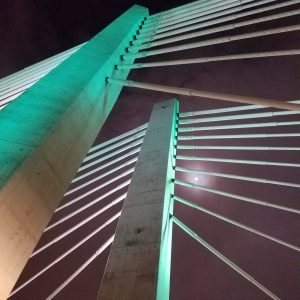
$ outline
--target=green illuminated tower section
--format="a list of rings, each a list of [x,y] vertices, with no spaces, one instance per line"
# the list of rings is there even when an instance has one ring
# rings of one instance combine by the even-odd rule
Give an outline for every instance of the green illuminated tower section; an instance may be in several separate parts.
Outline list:
[[[105,77],[114,75],[125,80],[129,72],[116,70],[114,66],[119,63],[121,55],[132,39],[144,19],[148,14],[148,10],[139,6],[133,6],[70,57],[44,77],[0,112],[0,226],[1,230],[0,241],[0,299],[6,299],[13,286],[69,184],[111,110],[122,88],[111,88],[106,84]]]

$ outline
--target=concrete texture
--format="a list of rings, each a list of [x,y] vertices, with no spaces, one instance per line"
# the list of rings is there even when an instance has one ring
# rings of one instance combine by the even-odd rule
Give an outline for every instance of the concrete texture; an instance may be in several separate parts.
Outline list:
[[[98,297],[99,300],[115,300],[154,299],[157,293],[157,299],[168,299],[169,289],[171,238],[171,232],[168,221],[170,208],[170,195],[173,191],[173,184],[171,180],[174,176],[173,164],[175,126],[178,109],[177,99],[155,104],[150,120],[143,144],[135,169],[118,225]]]
[[[29,257],[32,251],[79,166],[111,110],[121,90],[117,88],[110,89],[105,82],[105,78],[114,74],[120,78],[127,78],[128,72],[114,71],[114,65],[118,63],[121,55],[144,18],[148,14],[148,10],[139,6],[134,6],[126,12],[62,64],[51,72],[12,103],[0,112],[0,276],[0,299],[6,299]]]

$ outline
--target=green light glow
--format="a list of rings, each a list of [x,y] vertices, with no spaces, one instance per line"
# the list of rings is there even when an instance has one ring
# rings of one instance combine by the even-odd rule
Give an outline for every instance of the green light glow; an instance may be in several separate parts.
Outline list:
[[[174,202],[170,195],[174,193],[174,184],[172,180],[174,179],[175,173],[173,166],[175,166],[175,157],[174,159],[175,151],[176,139],[177,115],[179,108],[179,104],[177,100],[174,109],[174,114],[172,128],[172,134],[170,142],[169,153],[169,157],[167,169],[167,174],[165,191],[164,200],[163,217],[162,222],[161,239],[160,256],[159,260],[158,277],[156,300],[165,300],[169,299],[170,287],[171,256],[172,242],[172,236],[173,224],[170,220],[169,216],[173,214],[173,206]]]
[[[10,104],[0,111],[0,188],[9,179],[28,156],[36,149],[56,130],[59,136],[59,142],[64,142],[68,146],[70,133],[60,129],[64,124],[64,119],[72,115],[76,116],[76,111],[79,117],[73,122],[79,126],[73,129],[78,135],[83,134],[83,130],[91,123],[90,116],[101,105],[101,116],[97,116],[99,124],[94,125],[100,129],[111,110],[122,88],[116,87],[108,89],[105,83],[105,78],[112,75],[122,78],[127,78],[128,72],[114,70],[114,66],[120,62],[120,57],[131,40],[142,20],[147,14],[147,9],[135,5],[113,22],[60,65],[53,70]],[[67,159],[67,154],[62,153]],[[72,151],[71,147],[68,151]]]

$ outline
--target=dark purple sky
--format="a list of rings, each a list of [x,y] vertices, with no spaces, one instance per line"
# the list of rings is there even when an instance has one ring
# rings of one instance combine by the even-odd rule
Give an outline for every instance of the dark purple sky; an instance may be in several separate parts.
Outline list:
[[[86,41],[134,3],[145,5],[155,12],[184,3],[185,1],[107,1],[93,0],[79,1],[17,1],[2,0],[0,6],[0,76],[7,75],[24,67]],[[299,56],[212,63],[207,64],[137,70],[130,74],[130,79],[146,82],[171,85],[212,91],[282,100],[300,99],[300,65]],[[240,230],[177,203],[174,212],[182,221],[280,297],[284,299],[300,299],[300,257],[298,253]],[[171,298],[175,300],[197,299],[268,299],[262,293],[210,254],[176,227],[174,237]],[[198,203],[208,208],[294,244],[300,246],[300,223],[299,216],[237,202],[224,197],[177,187],[176,192],[179,196]],[[175,96],[160,93],[125,88],[97,140],[101,141],[115,136],[146,122],[149,118],[153,104]],[[299,32],[290,33],[207,47],[144,59],[151,61],[176,58],[208,56],[300,48]],[[16,300],[40,300],[47,296],[99,247],[114,229],[115,222],[84,247],[12,298]],[[281,188],[277,186],[258,184],[204,176],[201,180],[203,185],[299,209],[299,189]],[[300,171],[296,168],[286,168],[208,163],[178,162],[181,166],[284,181],[299,182]],[[95,299],[108,253],[107,250],[55,299]],[[46,261],[53,259],[116,212],[115,208],[65,240],[46,254],[38,256],[27,265],[20,282],[36,273]],[[300,162],[298,153],[258,152],[246,151],[242,153],[219,151],[204,151],[190,154],[195,155],[248,159]],[[240,145],[289,146],[300,147],[300,138],[279,139],[203,141],[198,145]],[[204,99],[179,96],[180,111],[189,111],[223,107],[231,104]],[[274,21],[229,32],[235,34],[277,27],[299,23],[299,17],[291,17],[280,21]],[[290,126],[282,128],[270,128],[246,130],[230,130],[225,133],[260,133],[299,132],[299,126]],[[64,228],[59,228],[41,238],[40,246],[55,236]],[[273,121],[300,120],[297,116],[271,118]],[[93,212],[91,210],[69,222],[69,227]],[[277,10],[273,13],[300,8],[299,4],[286,9]],[[179,174],[178,178],[192,182],[193,178]],[[242,122],[271,122],[270,118],[263,119]],[[226,124],[238,124],[242,121],[231,121]],[[204,134],[225,134],[211,131]],[[223,32],[210,37],[224,36]]]
[[[137,1],[131,0],[89,0],[85,1],[63,0],[59,1],[37,0],[18,0],[14,1],[6,0],[2,0],[0,4],[0,33],[1,39],[0,43],[1,49],[0,56],[1,62],[0,73],[0,77],[2,77],[34,63],[84,42],[91,38],[95,35],[127,9],[134,4],[139,4],[148,7],[152,13],[167,9],[188,2],[181,0],[167,1],[153,0],[143,0]]]

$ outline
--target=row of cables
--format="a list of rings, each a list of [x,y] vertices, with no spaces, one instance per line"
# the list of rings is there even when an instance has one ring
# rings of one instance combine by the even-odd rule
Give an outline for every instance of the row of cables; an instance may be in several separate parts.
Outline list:
[[[23,69],[15,73],[0,80],[0,110],[1,110],[12,101],[23,93],[32,86],[39,80],[50,72],[83,46],[85,44],[81,44],[77,46],[44,60],[29,67]]]
[[[98,145],[93,146],[89,151],[72,182],[61,203],[56,210],[40,241],[31,256],[27,266],[30,270],[30,264],[34,266],[36,262],[41,262],[44,266],[34,274],[25,274],[20,278],[11,294],[9,299],[16,299],[23,289],[29,288],[40,276],[43,287],[43,281],[47,282],[47,273],[69,258],[85,247],[88,243],[92,243],[93,254],[57,287],[45,299],[52,299],[66,287],[81,273],[102,253],[109,248],[113,240],[116,225],[121,212],[123,202],[126,197],[127,191],[147,127],[147,123],[134,129]],[[98,240],[102,240],[100,247]],[[71,263],[77,265],[76,260]],[[79,231],[85,232],[78,235]],[[56,252],[62,252],[58,256]],[[39,289],[43,294],[43,289]],[[78,240],[79,236],[83,239]]]
[[[240,262],[247,259],[234,251],[230,253],[231,257],[227,257],[216,248],[209,240],[215,241],[223,251],[228,252],[228,244],[232,243],[233,247],[237,244],[246,245],[250,239],[254,239],[253,254],[258,250],[257,256],[265,253],[262,249],[273,252],[273,259],[282,252],[276,252],[276,244],[290,255],[300,252],[299,240],[296,227],[299,222],[300,207],[298,201],[300,190],[300,185],[298,179],[300,174],[299,147],[300,138],[299,127],[299,112],[289,111],[270,110],[257,105],[248,105],[233,107],[180,113],[178,124],[178,131],[176,153],[175,180],[175,192],[170,199],[175,202],[174,213],[170,214],[170,220],[201,245],[210,253],[251,283],[272,299],[279,299],[293,290],[297,284],[297,280],[291,280],[286,288],[284,281],[277,285],[275,293],[266,286],[267,278],[261,279],[259,264],[255,275],[248,273],[245,267],[237,266],[235,259]],[[219,232],[219,237],[216,241],[211,235],[213,231],[211,225],[216,219]],[[276,274],[278,266],[275,260],[269,274]],[[189,256],[188,249],[184,246],[180,253]],[[201,219],[210,218],[206,228]],[[286,272],[294,268],[290,265],[285,265]],[[244,232],[235,234],[234,228]],[[226,231],[232,234],[227,236]],[[199,221],[203,226],[198,226]],[[291,275],[296,270],[291,270]],[[254,278],[259,277],[260,281]],[[250,233],[250,238],[246,235]]]
[[[244,27],[256,24],[264,23],[299,15],[300,11],[294,7],[300,2],[296,1],[283,1],[269,0],[257,1],[249,0],[237,1],[231,0],[219,1],[208,1],[196,2],[188,8],[179,10],[177,14],[156,17],[151,20],[146,20],[143,25],[132,46],[128,48],[128,52],[132,52],[123,56],[125,61],[133,57],[137,58],[184,50],[194,48],[252,38],[259,36],[264,36],[299,30],[299,25],[288,26],[237,35],[231,34],[219,38],[193,43],[187,43],[160,49],[148,50],[150,48],[204,36]],[[287,12],[278,13],[256,18],[254,17],[262,13],[275,11],[280,8],[290,8]],[[251,16],[251,19],[239,22],[237,20]],[[195,30],[211,26],[211,28],[198,31]],[[232,23],[217,26],[214,25],[230,22]],[[293,53],[283,52],[282,55],[287,55]],[[293,54],[299,54],[299,48],[298,52]],[[187,34],[186,32],[192,32]]]
[[[249,0],[237,1],[229,0],[223,1],[196,1],[169,11],[149,17],[145,21],[132,42],[132,46],[127,49],[127,53],[123,55],[123,62],[115,67],[120,70],[131,69],[196,64],[225,61],[300,55],[300,49],[289,49],[247,53],[240,53],[217,56],[204,56],[192,58],[185,58],[184,53],[190,49],[200,49],[204,47],[218,45],[222,47],[229,43],[260,38],[277,36],[299,31],[300,27],[298,20],[299,11],[299,2],[295,0],[288,1],[264,0],[257,1]],[[271,107],[283,109],[299,110],[298,104],[266,99],[241,96],[186,88],[125,80],[121,80],[117,78],[108,78],[107,82],[113,85],[119,85],[163,92],[172,94],[213,99],[251,104],[260,104]],[[156,57],[168,53],[183,53],[182,58],[174,60],[158,61],[154,59],[146,60],[150,56]],[[277,27],[276,22],[282,22],[288,26]],[[263,30],[253,31],[253,27],[262,26]],[[138,59],[137,63],[129,63],[130,59]],[[166,47],[160,47],[169,44],[176,44]],[[195,41],[189,42],[190,39]]]

